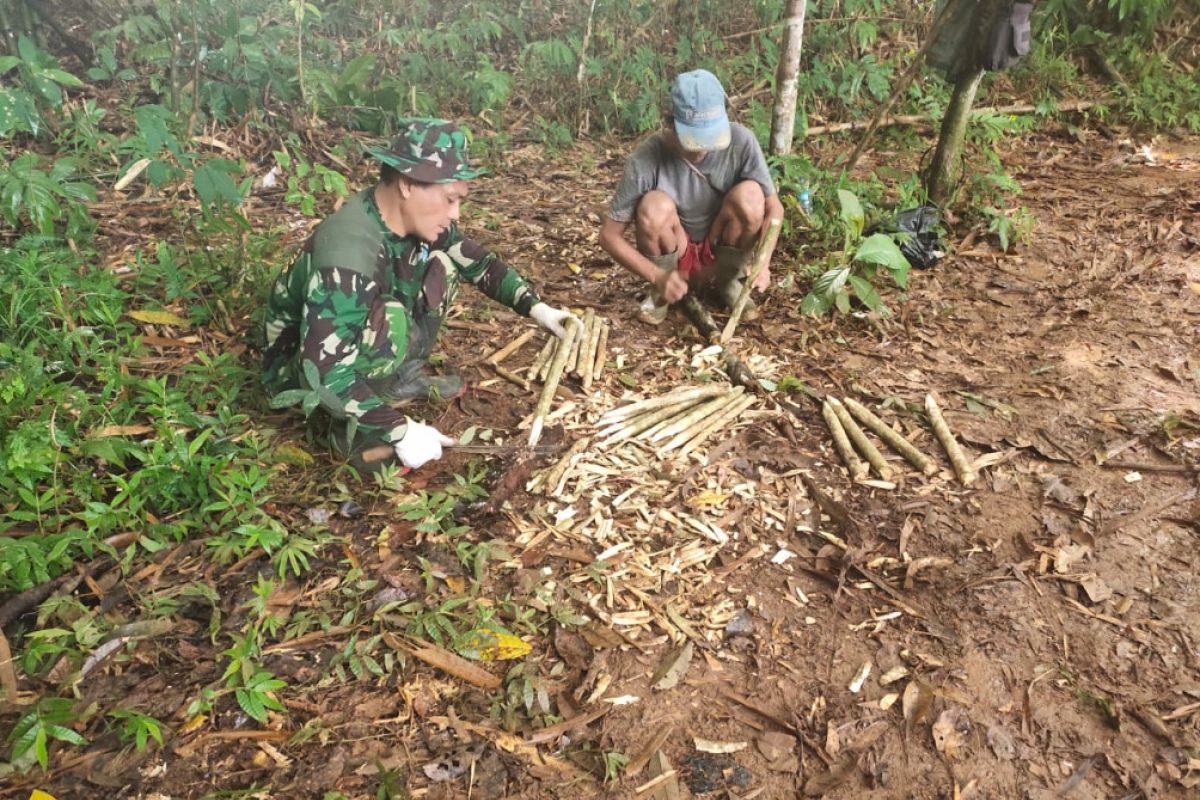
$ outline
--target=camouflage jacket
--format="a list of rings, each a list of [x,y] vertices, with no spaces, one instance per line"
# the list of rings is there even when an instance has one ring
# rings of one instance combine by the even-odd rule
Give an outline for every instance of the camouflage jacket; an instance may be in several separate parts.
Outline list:
[[[460,281],[474,284],[489,297],[526,316],[539,299],[524,279],[495,255],[461,234],[456,222],[433,244],[397,235],[385,226],[370,188],[353,195],[341,209],[318,226],[291,265],[274,283],[265,315],[264,384],[271,395],[294,388],[318,389],[322,408],[338,419],[356,418],[359,436],[394,443],[405,434],[405,417],[376,392],[371,382],[388,378],[406,357],[403,344],[409,328],[432,315],[444,318]],[[309,386],[304,363],[313,362],[321,386]]]

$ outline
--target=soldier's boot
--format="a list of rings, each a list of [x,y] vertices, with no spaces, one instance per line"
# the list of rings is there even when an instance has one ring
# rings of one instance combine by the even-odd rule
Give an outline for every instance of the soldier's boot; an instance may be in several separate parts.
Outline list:
[[[718,245],[715,249],[715,262],[713,268],[712,291],[718,301],[731,311],[734,307],[743,289],[744,281],[743,275],[752,253],[724,245]],[[750,298],[745,308],[742,319],[749,321],[758,317],[757,304]]]
[[[404,363],[389,384],[382,388],[381,394],[388,398],[393,406],[416,401],[430,400],[447,402],[463,395],[465,391],[465,382],[459,374],[434,375],[428,372],[424,361],[411,360]]]
[[[653,287],[640,304],[638,319],[650,325],[659,325],[666,319],[669,309],[669,305]],[[664,272],[678,269],[679,253],[672,253],[659,256],[650,256],[649,258],[659,270]]]

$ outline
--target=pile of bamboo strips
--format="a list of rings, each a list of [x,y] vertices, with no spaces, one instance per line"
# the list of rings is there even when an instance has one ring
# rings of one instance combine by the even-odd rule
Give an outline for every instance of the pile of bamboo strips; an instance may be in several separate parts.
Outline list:
[[[873,442],[868,438],[859,423],[874,432],[889,446],[915,467],[928,476],[938,472],[937,464],[914,445],[867,408],[851,398],[841,400],[830,396],[823,402],[822,413],[832,435],[835,447],[854,481],[864,481],[872,468],[882,480],[889,481],[894,472]],[[935,433],[951,461],[960,480],[967,485],[973,483],[976,477],[944,420],[932,394],[925,398],[926,409]]]
[[[655,446],[660,457],[673,451],[685,456],[704,442],[709,436],[733,423],[755,400],[740,386],[712,385],[679,389],[668,394],[635,402],[609,411],[598,422],[600,440],[596,444],[602,447],[635,438]]]
[[[564,362],[563,375],[572,374],[580,378],[583,390],[589,390],[602,373],[606,358],[610,326],[609,321],[595,314],[594,308],[585,309],[581,331],[569,341],[550,336],[529,369],[526,379],[529,383],[536,379],[547,384],[555,357],[565,344],[569,349]]]

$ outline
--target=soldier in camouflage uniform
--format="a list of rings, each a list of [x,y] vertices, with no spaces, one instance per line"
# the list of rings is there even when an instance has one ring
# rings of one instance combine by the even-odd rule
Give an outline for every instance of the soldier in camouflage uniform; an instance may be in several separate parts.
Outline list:
[[[433,395],[447,398],[462,392],[463,382],[456,376],[431,376],[425,367],[441,325],[463,281],[562,337],[569,313],[543,304],[524,278],[494,255],[461,234],[457,224],[460,203],[468,191],[467,181],[483,174],[468,165],[465,133],[449,122],[432,119],[408,119],[389,147],[367,150],[382,163],[379,183],[350,197],[340,209],[316,228],[293,263],[275,282],[267,307],[264,382],[269,393],[279,400],[297,400],[316,392],[321,410],[333,418],[332,445],[343,456],[352,457],[382,442],[394,446],[398,460],[411,469],[438,458],[452,441],[428,425],[408,419],[395,406]]]

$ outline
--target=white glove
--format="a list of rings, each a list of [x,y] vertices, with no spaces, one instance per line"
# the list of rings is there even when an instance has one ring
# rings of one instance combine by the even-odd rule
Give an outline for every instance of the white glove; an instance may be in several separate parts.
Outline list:
[[[543,302],[539,302],[530,309],[530,318],[562,340],[566,334],[565,325],[567,321],[578,319],[568,311],[555,308]]]
[[[409,419],[407,423],[407,430],[403,438],[395,444],[395,452],[403,465],[411,469],[417,469],[430,461],[440,459],[443,454],[443,448],[454,444],[454,440],[442,434],[432,426]]]

